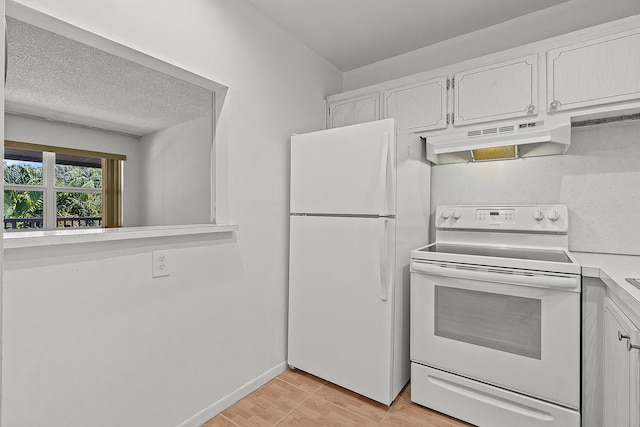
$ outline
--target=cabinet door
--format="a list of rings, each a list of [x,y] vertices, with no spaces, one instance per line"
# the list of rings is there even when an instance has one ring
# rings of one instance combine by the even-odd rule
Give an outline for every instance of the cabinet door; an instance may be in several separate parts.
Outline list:
[[[529,116],[537,114],[538,71],[538,59],[536,54],[458,73],[454,77],[454,126],[485,122]]]
[[[400,127],[415,132],[427,131],[446,128],[447,98],[446,77],[440,78],[386,90],[383,95],[384,114],[385,118],[395,118]]]
[[[636,427],[640,425],[639,411],[640,407],[639,395],[640,385],[640,358],[638,345],[640,340],[640,332],[616,304],[610,299],[606,297],[604,315],[604,357],[603,426],[627,426]],[[628,345],[633,343],[633,347]]]
[[[328,127],[333,128],[372,121],[380,119],[380,93],[376,92],[371,94],[335,101],[329,100],[329,116]]]
[[[548,85],[547,90],[547,110],[552,112],[636,99],[640,98],[640,30],[634,30],[548,51],[547,58]]]
[[[630,389],[629,372],[629,354],[623,341],[618,341],[618,332],[628,335],[628,331],[618,320],[609,301],[606,302],[604,320],[604,364],[605,368],[604,383],[604,426],[629,426],[629,393]]]

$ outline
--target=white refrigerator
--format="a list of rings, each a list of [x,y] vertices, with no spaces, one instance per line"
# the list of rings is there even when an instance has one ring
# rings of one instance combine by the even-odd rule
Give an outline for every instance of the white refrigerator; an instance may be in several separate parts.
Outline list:
[[[288,335],[288,364],[384,404],[390,405],[408,380],[410,373],[409,344],[409,263],[410,251],[428,243],[430,183],[430,167],[425,159],[424,146],[419,137],[397,128],[394,118],[291,136],[289,300]]]

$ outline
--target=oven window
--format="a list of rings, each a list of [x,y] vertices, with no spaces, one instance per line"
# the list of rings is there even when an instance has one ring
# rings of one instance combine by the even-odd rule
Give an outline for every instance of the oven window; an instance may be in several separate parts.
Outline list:
[[[439,286],[435,286],[435,335],[442,337],[490,348],[536,359],[541,359],[541,300],[521,297]]]

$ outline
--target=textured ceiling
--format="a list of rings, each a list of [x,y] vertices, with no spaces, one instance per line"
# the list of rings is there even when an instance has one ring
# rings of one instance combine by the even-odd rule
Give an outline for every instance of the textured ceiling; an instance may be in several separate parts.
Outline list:
[[[7,112],[70,123],[139,136],[212,114],[213,96],[211,91],[160,72],[20,21],[7,16],[8,65],[5,95],[5,108]]]
[[[523,16],[520,35],[505,33],[505,38],[514,39],[513,46],[547,38],[586,27],[640,13],[640,0],[401,0],[245,0],[250,4],[342,71],[347,71],[501,23]]]

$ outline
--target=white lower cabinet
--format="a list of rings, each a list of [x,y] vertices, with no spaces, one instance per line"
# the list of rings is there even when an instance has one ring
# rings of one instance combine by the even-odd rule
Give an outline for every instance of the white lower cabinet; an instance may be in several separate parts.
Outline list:
[[[604,359],[603,422],[604,426],[636,427],[640,426],[640,349],[640,333],[619,307],[610,298],[606,298],[604,306]]]

